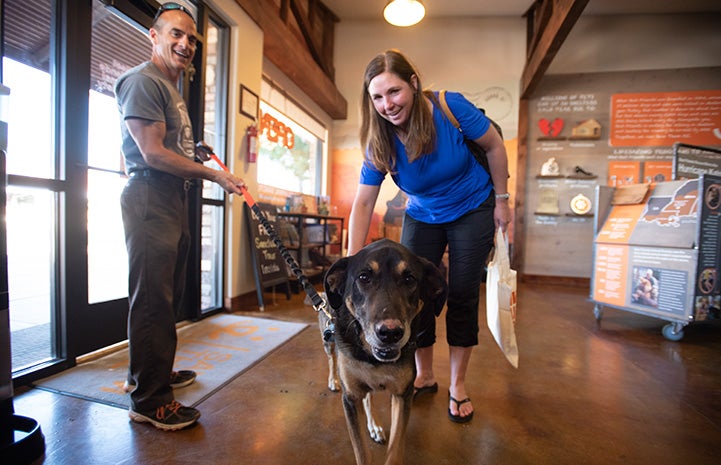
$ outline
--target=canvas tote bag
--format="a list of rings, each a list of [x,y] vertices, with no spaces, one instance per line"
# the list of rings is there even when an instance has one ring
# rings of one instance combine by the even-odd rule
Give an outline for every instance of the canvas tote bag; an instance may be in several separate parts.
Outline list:
[[[501,228],[497,228],[495,240],[495,250],[492,260],[488,265],[486,285],[486,300],[487,322],[490,331],[499,347],[514,368],[518,368],[519,355],[515,333],[516,305],[516,296],[517,284],[516,271],[511,269],[507,241],[506,237]]]

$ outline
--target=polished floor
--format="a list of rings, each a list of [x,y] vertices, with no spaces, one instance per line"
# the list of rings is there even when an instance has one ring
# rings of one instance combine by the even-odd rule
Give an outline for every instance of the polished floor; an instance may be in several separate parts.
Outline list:
[[[667,341],[660,332],[665,321],[618,310],[606,310],[600,325],[596,322],[587,289],[524,284],[520,287],[517,330],[521,366],[514,370],[505,360],[482,322],[481,343],[473,352],[467,386],[475,407],[475,418],[465,426],[451,423],[447,417],[448,356],[443,337],[436,347],[436,368],[441,388],[437,394],[421,398],[413,406],[407,438],[406,465],[523,464],[699,464],[718,464],[721,459],[721,326],[708,324],[689,325],[681,342]],[[202,416],[198,425],[178,432],[161,432],[145,424],[130,423],[125,410],[34,389],[18,389],[14,401],[15,412],[38,420],[46,437],[46,454],[37,464],[217,464],[290,465],[353,464],[354,460],[343,417],[340,396],[326,389],[327,365],[317,328],[312,325],[199,406]],[[302,304],[302,296],[294,295],[291,301],[267,306],[263,317],[315,323],[315,312]],[[376,396],[383,425],[389,429],[388,395]],[[383,464],[384,445],[372,445],[373,463]]]

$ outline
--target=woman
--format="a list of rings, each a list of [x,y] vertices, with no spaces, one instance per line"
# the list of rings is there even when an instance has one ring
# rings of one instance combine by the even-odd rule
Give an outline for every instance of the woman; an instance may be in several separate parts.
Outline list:
[[[388,173],[408,198],[401,239],[402,243],[417,254],[439,265],[447,246],[449,251],[449,293],[447,304],[446,321],[450,363],[449,418],[455,422],[468,422],[474,412],[465,385],[465,377],[472,349],[478,342],[478,319],[479,287],[483,278],[485,262],[492,247],[495,227],[506,229],[510,216],[507,186],[508,171],[507,156],[502,139],[482,112],[458,93],[446,93],[447,102],[466,135],[486,150],[490,168],[490,174],[477,162],[465,143],[463,136],[444,115],[435,94],[422,89],[418,71],[398,50],[390,50],[372,59],[365,71],[361,102],[362,123],[360,136],[367,153],[349,220],[349,255],[354,254],[363,247],[382,181]],[[415,321],[418,332],[414,397],[419,394],[437,391],[438,386],[433,370],[433,345],[435,341],[435,314],[441,310],[425,307]]]

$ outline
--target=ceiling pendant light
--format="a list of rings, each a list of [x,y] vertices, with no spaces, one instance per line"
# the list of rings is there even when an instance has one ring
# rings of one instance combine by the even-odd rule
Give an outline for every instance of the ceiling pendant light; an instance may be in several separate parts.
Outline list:
[[[384,10],[383,14],[386,21],[394,26],[405,27],[411,26],[421,21],[425,14],[425,8],[423,4],[420,0],[390,0]]]

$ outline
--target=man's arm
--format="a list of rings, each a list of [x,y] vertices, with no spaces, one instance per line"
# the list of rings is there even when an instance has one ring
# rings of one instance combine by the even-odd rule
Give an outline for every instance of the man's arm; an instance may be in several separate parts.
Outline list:
[[[124,121],[131,135],[139,148],[144,160],[151,168],[169,173],[185,179],[198,178],[209,180],[218,184],[230,193],[241,194],[241,188],[244,184],[243,180],[230,173],[220,170],[214,170],[170,150],[163,145],[166,129],[165,123],[136,118],[129,118]]]

